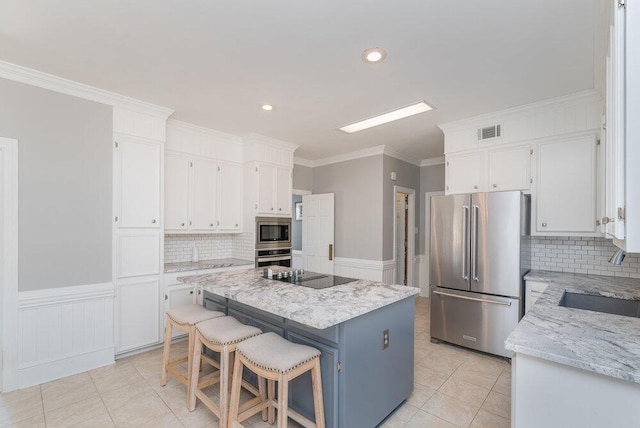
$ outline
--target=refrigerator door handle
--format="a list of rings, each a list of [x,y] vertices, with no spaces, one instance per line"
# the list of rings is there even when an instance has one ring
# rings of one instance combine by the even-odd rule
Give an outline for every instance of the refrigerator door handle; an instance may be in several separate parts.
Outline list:
[[[446,293],[434,290],[432,292],[439,295],[467,300],[475,301],[484,303],[497,304],[507,306],[511,306],[511,301],[506,302],[486,299],[477,298],[465,296],[454,294]]]
[[[463,236],[462,261],[462,278],[466,280],[469,278],[468,271],[468,261],[467,259],[469,251],[469,206],[463,206],[462,225]]]
[[[471,273],[473,281],[477,282],[479,281],[478,272],[478,227],[479,205],[472,205],[471,238]]]

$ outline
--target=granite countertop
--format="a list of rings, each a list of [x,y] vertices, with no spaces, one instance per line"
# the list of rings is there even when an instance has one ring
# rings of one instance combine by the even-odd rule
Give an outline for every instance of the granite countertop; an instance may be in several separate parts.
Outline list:
[[[511,351],[633,382],[640,383],[640,318],[622,316],[558,306],[564,291],[634,300],[640,300],[640,279],[636,279],[537,271],[533,271],[526,275],[524,279],[550,283],[548,287],[506,340],[505,347]]]
[[[198,262],[186,262],[166,263],[164,267],[164,273],[170,273],[197,270],[234,267],[239,266],[246,266],[244,265],[254,266],[254,261],[231,258],[226,258],[224,259],[220,259],[202,260]]]
[[[179,281],[202,286],[204,290],[235,301],[317,329],[324,329],[409,297],[414,296],[420,292],[418,288],[396,285],[389,285],[367,280],[360,280],[324,289],[314,289],[288,283],[266,279],[262,277],[263,268],[248,270],[234,271],[184,277],[178,277]],[[277,271],[278,267],[271,267]]]

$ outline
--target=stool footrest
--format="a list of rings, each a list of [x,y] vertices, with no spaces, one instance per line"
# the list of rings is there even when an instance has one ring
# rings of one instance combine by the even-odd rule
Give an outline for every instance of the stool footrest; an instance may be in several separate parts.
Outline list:
[[[267,408],[268,402],[262,402],[262,397],[258,396],[251,399],[239,406],[238,412],[239,412],[237,420],[239,422],[245,421],[245,420]]]
[[[167,372],[174,376],[175,378],[183,384],[186,385],[188,384],[188,379],[184,375],[177,371],[175,367],[172,365],[168,365],[167,368]]]
[[[314,422],[292,409],[288,406],[287,412],[287,416],[294,420],[306,428],[315,428],[318,426]],[[273,400],[272,405],[277,409],[279,408],[277,400]]]

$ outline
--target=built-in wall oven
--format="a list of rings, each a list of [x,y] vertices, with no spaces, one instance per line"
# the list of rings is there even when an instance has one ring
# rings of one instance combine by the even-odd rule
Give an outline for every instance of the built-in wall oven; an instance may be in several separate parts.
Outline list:
[[[291,218],[277,217],[256,217],[256,247],[255,267],[275,265],[291,267]]]

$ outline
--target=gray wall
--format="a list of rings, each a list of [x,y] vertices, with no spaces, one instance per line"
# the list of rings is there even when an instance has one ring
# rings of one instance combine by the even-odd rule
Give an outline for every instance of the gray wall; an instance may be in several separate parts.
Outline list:
[[[294,164],[292,184],[293,189],[304,190],[313,190],[313,168]]]
[[[425,254],[425,192],[440,191],[444,191],[445,187],[445,164],[440,164],[438,165],[420,167],[420,195],[419,216],[419,238],[418,236],[419,244],[417,247],[419,254]]]
[[[111,281],[111,273],[112,131],[112,107],[7,80],[0,78],[0,136],[17,139],[19,163],[19,291],[24,291]]]
[[[382,187],[383,155],[377,155],[313,168],[313,194],[330,193],[335,193],[335,256],[339,257],[376,260],[383,260],[383,238]]]
[[[296,220],[295,205],[298,202],[302,202],[302,195],[292,195],[292,207],[293,211],[292,216],[292,234],[291,238],[292,242],[292,250],[302,250],[302,220]]]
[[[419,191],[420,179],[420,168],[416,166],[389,156],[383,155],[383,172],[382,176],[383,190],[383,203],[382,207],[383,215],[383,260],[393,260],[393,249],[395,245],[394,238],[395,195],[394,192],[394,186],[405,187],[415,190],[415,209],[414,218],[418,218],[420,201],[421,200]],[[391,172],[396,172],[396,181],[392,181],[390,177]]]

